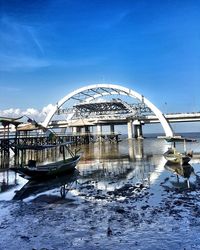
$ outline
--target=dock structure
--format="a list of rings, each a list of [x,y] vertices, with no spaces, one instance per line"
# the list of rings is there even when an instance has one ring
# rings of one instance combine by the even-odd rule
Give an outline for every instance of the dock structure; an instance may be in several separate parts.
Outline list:
[[[28,123],[20,120],[23,117],[17,118],[11,118],[1,117],[0,120],[1,125],[0,136],[0,166],[6,167],[9,165],[10,155],[13,154],[18,157],[19,153],[19,149],[18,149],[20,145],[42,145],[57,144],[65,142],[69,142],[76,145],[81,144],[85,144],[97,142],[103,142],[108,141],[111,143],[119,141],[119,134],[113,132],[111,133],[91,133],[89,127],[85,127],[84,131],[79,127],[73,127],[73,130],[70,132],[66,132],[66,128],[60,132],[56,132],[50,128],[45,128],[40,124],[33,120],[28,119]]]
[[[8,167],[9,166],[10,152],[11,149],[16,153],[14,145],[15,144],[17,143],[17,129],[21,122],[19,121],[21,117],[17,118],[14,118],[0,117],[0,123],[3,129],[2,130],[0,136],[0,160],[1,164],[0,165],[4,168]],[[12,125],[13,128],[14,126],[14,135],[10,130]]]

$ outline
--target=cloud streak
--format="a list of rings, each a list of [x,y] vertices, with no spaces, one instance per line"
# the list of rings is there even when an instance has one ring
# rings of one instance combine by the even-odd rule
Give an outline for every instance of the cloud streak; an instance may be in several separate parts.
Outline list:
[[[42,41],[37,34],[36,30],[33,26],[21,24],[18,22],[6,16],[0,19],[0,71],[10,72],[15,71],[32,71],[40,69],[54,66],[55,67],[61,67],[68,68],[95,65],[104,61],[106,58],[99,56],[92,56],[85,58],[80,57],[80,58],[62,60],[49,58],[45,58],[45,50]]]
[[[11,71],[21,69],[27,70],[40,68],[50,66],[48,60],[44,58],[44,50],[42,44],[35,31],[33,26],[28,25],[24,25],[13,19],[4,15],[0,20],[0,68],[1,71]]]
[[[0,70],[3,71],[11,71],[18,70],[20,69],[25,71],[28,70],[33,70],[35,69],[42,68],[50,66],[50,64],[47,60],[41,59],[25,56],[15,57],[14,55],[12,56],[1,56],[0,61]]]
[[[20,90],[20,88],[7,86],[0,86],[0,91],[5,92],[5,91],[8,92],[19,92]]]
[[[124,10],[126,11],[122,11],[117,13],[113,16],[113,13],[109,13],[111,14],[106,18],[103,21],[101,18],[101,23],[100,23],[96,26],[101,29],[105,29],[105,30],[113,28],[113,27],[118,25],[119,24],[130,14],[130,10]]]

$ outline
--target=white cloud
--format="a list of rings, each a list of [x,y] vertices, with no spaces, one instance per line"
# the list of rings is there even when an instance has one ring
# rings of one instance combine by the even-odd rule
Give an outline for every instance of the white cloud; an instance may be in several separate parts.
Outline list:
[[[42,111],[43,115],[45,115],[46,116],[54,106],[53,104],[48,104],[47,106],[43,107]]]
[[[17,108],[18,109],[9,108],[11,109],[1,110],[0,109],[0,114],[1,116],[5,116],[8,117],[21,115],[21,110]]]
[[[12,108],[4,110],[0,110],[0,116],[5,117],[16,118],[24,115],[36,120],[38,122],[43,122],[48,113],[51,109],[53,106],[52,104],[48,104],[48,105],[42,108],[42,110],[40,110],[32,108],[27,108],[26,110],[22,110],[18,108]]]

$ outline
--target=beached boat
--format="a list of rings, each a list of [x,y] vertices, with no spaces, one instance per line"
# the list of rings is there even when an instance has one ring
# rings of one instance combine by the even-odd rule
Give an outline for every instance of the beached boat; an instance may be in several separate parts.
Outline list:
[[[192,154],[188,153],[181,153],[176,150],[176,148],[170,148],[163,154],[166,160],[172,163],[181,164],[181,165],[188,164],[192,157]]]
[[[37,165],[35,160],[30,159],[27,165],[22,165],[19,167],[15,167],[9,168],[19,174],[23,177],[29,179],[44,179],[53,177],[61,175],[68,172],[72,172],[75,168],[80,159],[81,156],[76,154],[71,151],[67,145],[67,143],[61,143],[63,144],[53,145],[38,145],[34,146],[30,145],[20,145],[19,144],[18,149],[22,150],[42,150],[42,149],[54,147],[59,146],[61,151],[63,155],[63,159],[59,161],[42,165]],[[65,149],[67,149],[70,154],[71,157],[67,158],[65,156]]]
[[[172,142],[173,144],[163,155],[167,161],[176,164],[182,164],[180,165],[188,164],[191,159],[193,155],[193,152],[191,151],[187,151],[186,148],[186,142],[189,141],[191,142],[196,140],[191,139],[181,138],[167,138],[165,139],[169,142]],[[176,142],[183,142],[184,144],[184,152],[179,152],[176,148]]]

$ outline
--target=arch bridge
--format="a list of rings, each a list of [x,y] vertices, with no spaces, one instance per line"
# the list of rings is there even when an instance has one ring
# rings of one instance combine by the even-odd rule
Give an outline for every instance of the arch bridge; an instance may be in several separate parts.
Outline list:
[[[117,124],[127,123],[128,131],[128,137],[133,138],[133,124],[135,128],[135,136],[138,137],[142,136],[142,130],[143,120],[146,115],[154,114],[161,124],[165,133],[166,137],[172,137],[173,133],[172,128],[162,113],[155,105],[142,95],[135,91],[119,85],[107,84],[97,84],[80,88],[68,94],[58,101],[56,105],[52,108],[42,124],[45,128],[51,124],[57,124],[63,120],[64,120],[68,127],[72,127],[74,132],[80,132],[80,127],[85,127],[85,132],[89,132],[89,126],[96,126],[98,135],[102,133],[102,124],[110,124],[111,129],[111,133],[114,132],[114,125]]]

